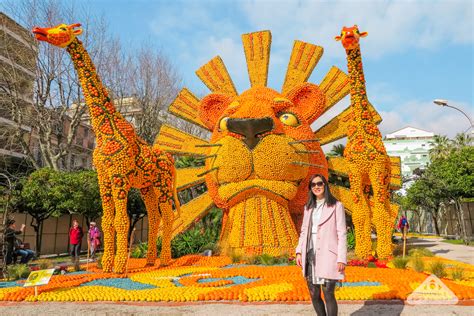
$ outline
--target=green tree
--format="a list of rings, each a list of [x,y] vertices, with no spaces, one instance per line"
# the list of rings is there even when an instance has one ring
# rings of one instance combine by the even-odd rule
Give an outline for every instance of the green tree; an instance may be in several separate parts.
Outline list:
[[[448,156],[450,151],[451,151],[451,142],[447,136],[443,135],[434,135],[433,141],[431,142],[433,146],[429,152],[431,161],[432,160],[434,160],[438,158],[444,158]]]
[[[403,201],[402,208],[416,210],[418,214],[422,211],[429,213],[434,223],[436,235],[440,235],[440,232],[438,223],[442,205],[443,199],[441,192],[442,189],[439,182],[438,182],[427,173],[426,172],[419,178],[413,184],[407,191],[406,200]]]
[[[456,215],[460,229],[461,236],[465,242],[469,242],[465,225],[464,213],[462,207],[462,200],[465,198],[470,198],[474,197],[474,147],[470,146],[464,146],[462,147],[454,148],[448,156],[434,159],[430,165],[428,171],[432,178],[436,180],[440,196],[448,203],[454,203],[456,211]]]
[[[190,201],[207,191],[207,188],[204,183],[203,183],[193,186],[192,186],[177,193],[181,204],[184,204]],[[204,162],[205,158],[203,157],[187,156],[180,156],[176,158],[175,163],[176,168],[195,168],[204,166]]]
[[[334,144],[331,150],[328,154],[329,157],[343,157],[345,148],[345,145],[343,144],[336,144],[335,146]]]
[[[196,167],[203,166],[204,162],[203,158],[201,158],[193,156],[180,156],[176,159],[175,166],[178,168],[183,168]]]
[[[41,251],[41,236],[43,229],[43,224],[45,220],[52,216],[58,217],[62,213],[64,201],[70,198],[69,191],[61,173],[50,168],[43,168],[35,171],[22,181],[15,192],[13,204],[13,208],[18,211],[28,213],[32,218],[30,225],[34,228],[36,239],[36,251],[39,255]]]
[[[468,134],[464,133],[460,133],[458,134],[457,134],[452,142],[452,146],[453,145],[455,150],[463,149],[465,147],[471,146],[472,142],[472,139]]]
[[[71,213],[83,215],[85,217],[88,227],[90,222],[98,218],[102,215],[102,206],[98,182],[97,173],[94,171],[87,170],[89,171],[78,171],[63,174],[68,185],[70,199],[68,201],[64,201],[61,206],[63,213]]]
[[[141,197],[140,191],[134,188],[129,191],[127,202],[127,214],[129,218],[129,226],[128,239],[129,241],[132,232],[138,221],[147,215],[146,207]]]
[[[407,197],[408,203],[419,209],[423,209],[431,213],[437,234],[439,234],[438,224],[437,220],[440,208],[444,205],[453,204],[455,208],[455,212],[460,234],[465,242],[467,239],[467,235],[462,204],[463,198],[470,198],[474,196],[474,149],[471,145],[472,139],[467,135],[463,133],[457,135],[452,141],[445,136],[436,135],[433,142],[434,146],[430,151],[430,156],[431,162],[412,187],[408,191]]]

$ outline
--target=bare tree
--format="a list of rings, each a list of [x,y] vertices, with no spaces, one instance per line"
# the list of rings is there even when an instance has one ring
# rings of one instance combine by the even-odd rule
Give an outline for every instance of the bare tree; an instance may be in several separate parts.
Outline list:
[[[92,58],[103,83],[107,89],[119,111],[136,126],[137,134],[152,144],[163,122],[167,121],[190,132],[202,133],[199,128],[182,122],[165,111],[180,90],[181,81],[173,66],[163,54],[148,44],[143,44],[137,49],[125,49],[120,40],[109,35],[108,27],[104,17],[97,17],[85,8],[77,8],[72,4],[51,0],[40,1],[10,0],[1,8],[28,30],[35,26],[52,26],[62,23],[82,23],[83,32],[81,39]],[[84,103],[79,82],[70,57],[66,51],[43,43],[38,44],[27,31],[26,36],[34,56],[28,56],[24,51],[19,52],[9,45],[15,41],[5,39],[6,44],[1,48],[14,56],[8,58],[22,58],[33,63],[32,67],[34,74],[27,83],[23,82],[22,75],[13,65],[7,65],[0,71],[8,75],[6,79],[10,86],[4,89],[5,100],[9,105],[7,110],[13,124],[1,139],[9,139],[9,143],[20,147],[22,153],[35,169],[46,166],[56,169],[71,169],[69,156],[76,150],[74,144],[79,126],[88,120],[88,110]],[[25,105],[19,92],[24,84],[30,84],[28,98],[31,104]],[[128,48],[134,44],[129,43]]]
[[[25,72],[13,63],[2,63],[0,72],[5,79],[1,86],[2,104],[9,104],[3,108],[9,112],[3,117],[9,117],[12,123],[4,138],[11,143],[21,147],[22,154],[27,158],[34,168],[47,166],[57,170],[70,167],[66,158],[72,150],[77,131],[86,108],[83,102],[79,82],[70,57],[66,51],[49,45],[35,43],[29,32],[23,35],[30,48],[17,49],[17,39],[4,32],[0,54],[11,60],[26,60],[32,63],[36,62],[33,80],[25,78]],[[95,62],[99,72],[108,57],[106,46],[113,41],[107,31],[107,24],[103,18],[97,18],[86,9],[78,9],[72,4],[50,0],[46,1],[17,1],[4,2],[2,10],[29,31],[34,26],[52,26],[62,23],[82,22],[84,32],[81,38]],[[32,83],[32,87],[28,87],[29,93],[25,93],[25,86]]]
[[[181,87],[181,80],[171,63],[161,51],[155,49],[148,44],[144,43],[136,50],[126,53],[120,42],[115,42],[107,64],[108,69],[106,73],[112,75],[106,79],[106,85],[119,111],[134,124],[138,135],[150,144],[154,142],[156,136],[164,122],[173,122],[178,119],[165,111],[177,95]]]

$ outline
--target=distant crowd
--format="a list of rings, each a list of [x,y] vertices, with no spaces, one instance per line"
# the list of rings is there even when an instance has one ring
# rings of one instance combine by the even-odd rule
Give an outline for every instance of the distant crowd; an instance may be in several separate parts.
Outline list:
[[[18,258],[20,258],[19,263],[26,264],[30,261],[35,258],[36,254],[33,250],[29,249],[29,244],[25,243],[19,238],[24,232],[26,225],[23,223],[18,231],[15,220],[13,219],[8,220],[4,234],[4,238],[6,245],[5,261],[7,265],[18,263]],[[79,270],[79,259],[81,250],[81,246],[84,233],[82,228],[77,220],[73,220],[72,225],[69,230],[69,239],[71,259],[76,270]],[[88,231],[88,249],[90,256],[90,258],[95,259],[97,250],[101,244],[101,233],[95,222],[91,222]]]

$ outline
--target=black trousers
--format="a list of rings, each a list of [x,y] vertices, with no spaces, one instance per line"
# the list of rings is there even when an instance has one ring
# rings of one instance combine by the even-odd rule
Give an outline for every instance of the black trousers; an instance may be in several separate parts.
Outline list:
[[[312,249],[307,253],[306,268],[306,279],[310,294],[313,306],[318,316],[337,316],[338,312],[338,308],[334,293],[337,280],[326,280],[323,285],[313,284],[312,267],[315,263],[314,251]],[[324,292],[324,302],[321,296],[321,292]]]
[[[81,243],[77,244],[73,244],[69,245],[71,246],[71,256],[73,257],[77,257],[77,259],[80,255],[81,247]]]

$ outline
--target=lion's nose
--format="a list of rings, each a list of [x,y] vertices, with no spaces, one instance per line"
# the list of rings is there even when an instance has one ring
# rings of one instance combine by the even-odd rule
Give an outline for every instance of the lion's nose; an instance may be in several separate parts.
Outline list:
[[[227,127],[229,131],[242,135],[245,137],[243,141],[251,150],[256,147],[260,140],[259,135],[272,130],[273,128],[273,119],[269,117],[255,119],[254,118],[244,119],[236,119],[230,118],[227,122]]]

